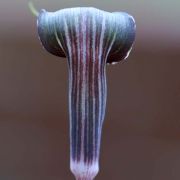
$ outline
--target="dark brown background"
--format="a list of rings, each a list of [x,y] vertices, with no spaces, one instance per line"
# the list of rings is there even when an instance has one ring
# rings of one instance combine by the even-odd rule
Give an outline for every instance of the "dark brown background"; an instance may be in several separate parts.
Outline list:
[[[137,24],[137,36],[134,48],[127,62],[112,66],[107,66],[108,88],[108,98],[106,116],[103,131],[100,165],[100,172],[96,180],[107,180],[111,179],[124,180],[180,180],[180,174],[180,24],[178,20],[180,16],[179,10],[180,4],[177,0],[169,1],[158,0],[153,3],[149,1],[102,1],[65,1],[34,1],[38,8],[43,7],[51,11],[66,7],[81,6],[93,6],[110,11],[124,10],[135,16]],[[36,20],[27,9],[27,1],[19,0],[12,1],[0,1],[0,125],[0,179],[7,180],[69,180],[74,179],[69,170],[69,156],[68,101],[68,73],[66,60],[55,57],[43,50],[37,37],[36,26]]]

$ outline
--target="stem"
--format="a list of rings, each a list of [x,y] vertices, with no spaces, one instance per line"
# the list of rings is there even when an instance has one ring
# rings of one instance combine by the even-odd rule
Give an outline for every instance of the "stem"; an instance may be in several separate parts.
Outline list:
[[[31,1],[29,1],[28,4],[28,6],[32,14],[33,15],[37,17],[39,14],[39,13],[35,7],[34,6],[33,2]]]

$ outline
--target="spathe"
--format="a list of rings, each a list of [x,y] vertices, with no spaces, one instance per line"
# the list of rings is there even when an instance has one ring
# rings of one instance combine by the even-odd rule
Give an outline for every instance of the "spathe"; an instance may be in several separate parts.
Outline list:
[[[105,71],[106,63],[115,63],[124,59],[128,56],[133,44],[135,37],[135,22],[133,18],[126,13],[120,12],[111,13],[90,7],[82,7],[80,8],[72,8],[60,10],[56,12],[47,12],[43,9],[38,16],[38,31],[41,42],[47,51],[57,56],[63,57],[67,57],[69,70],[69,107],[70,129],[70,134],[71,170],[74,174],[77,180],[93,180],[99,169],[99,159],[101,135],[102,127],[105,114],[107,90],[106,85],[106,75]]]

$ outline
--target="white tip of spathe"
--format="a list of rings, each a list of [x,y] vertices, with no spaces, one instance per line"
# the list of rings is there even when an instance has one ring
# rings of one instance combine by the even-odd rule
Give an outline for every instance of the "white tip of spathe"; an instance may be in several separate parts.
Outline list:
[[[131,47],[124,58],[124,60],[127,59],[132,49],[132,45]]]
[[[98,161],[95,161],[91,163],[86,163],[83,161],[75,161],[71,160],[70,167],[71,171],[74,175],[76,179],[77,180],[93,180],[98,173],[99,172],[99,168]]]

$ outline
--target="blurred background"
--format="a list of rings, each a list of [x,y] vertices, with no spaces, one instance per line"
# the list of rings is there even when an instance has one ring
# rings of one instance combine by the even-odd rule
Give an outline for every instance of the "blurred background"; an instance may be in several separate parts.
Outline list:
[[[125,11],[133,15],[137,24],[137,35],[135,44],[127,62],[107,67],[108,89],[107,109],[103,131],[100,164],[100,171],[96,180],[107,180],[111,179],[118,180],[180,180],[180,174],[180,20],[180,0],[158,0],[154,1],[142,0],[131,1],[127,0],[83,0],[33,0],[38,10],[43,8],[49,11],[54,11],[64,8],[78,6],[91,6],[110,11]],[[7,180],[69,180],[74,179],[69,169],[69,135],[68,112],[68,75],[67,62],[46,52],[42,47],[37,36],[36,20],[28,9],[28,0],[0,0],[0,179]]]

